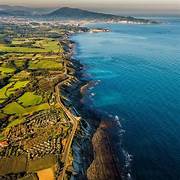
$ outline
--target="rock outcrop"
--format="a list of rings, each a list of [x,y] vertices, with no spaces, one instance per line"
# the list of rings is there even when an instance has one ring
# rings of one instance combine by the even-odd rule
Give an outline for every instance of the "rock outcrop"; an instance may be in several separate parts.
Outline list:
[[[108,179],[115,180],[121,180],[122,166],[121,168],[122,163],[118,157],[114,147],[113,142],[115,140],[111,139],[114,137],[113,129],[114,131],[115,126],[112,121],[105,120],[100,123],[99,127],[93,137],[92,141],[94,153],[94,159],[87,171],[87,178],[90,180],[110,180]]]

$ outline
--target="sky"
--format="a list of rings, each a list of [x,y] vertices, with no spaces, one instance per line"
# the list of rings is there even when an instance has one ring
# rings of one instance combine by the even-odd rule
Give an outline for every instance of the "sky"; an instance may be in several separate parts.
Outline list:
[[[83,8],[85,9],[98,11],[107,12],[113,12],[117,14],[126,13],[131,13],[129,14],[137,13],[144,14],[142,13],[159,14],[163,13],[166,14],[180,14],[180,0],[0,0],[0,4],[15,5],[19,5],[35,7],[52,7],[56,8],[64,6],[73,7]]]

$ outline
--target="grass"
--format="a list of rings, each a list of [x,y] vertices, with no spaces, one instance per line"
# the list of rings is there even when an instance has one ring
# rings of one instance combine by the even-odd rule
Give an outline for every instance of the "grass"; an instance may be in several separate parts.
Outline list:
[[[6,115],[0,112],[0,119],[4,119],[6,116]]]
[[[11,81],[22,81],[22,80],[30,77],[30,73],[24,70],[14,75],[10,80]]]
[[[16,90],[23,88],[30,82],[28,81],[17,81],[12,87],[8,88],[8,90],[6,92],[6,96],[8,96],[8,97],[12,94],[14,94]]]
[[[37,95],[36,96],[34,92],[27,92],[25,93],[18,99],[18,103],[22,104],[24,107],[32,106],[40,104],[42,101],[42,97]]]
[[[16,115],[14,114],[19,115],[24,114],[26,112],[24,108],[16,102],[13,102],[11,103],[4,107],[6,108],[3,108],[3,112],[6,114],[11,115]]]
[[[31,53],[25,54],[21,53],[17,54],[19,53],[11,53],[14,55],[19,59],[17,60],[24,60],[33,58],[34,54],[35,53]],[[8,54],[10,54],[9,52]]]
[[[0,103],[3,103],[10,95],[15,93],[16,90],[23,88],[30,82],[28,81],[18,81],[16,82],[12,82],[0,89]]]
[[[4,141],[6,138],[5,139],[4,135],[0,134],[0,141]]]
[[[5,100],[6,99],[0,99],[0,104],[2,104]]]
[[[45,49],[36,48],[22,47],[11,47],[0,45],[0,52],[11,53],[41,53],[50,52],[52,51],[48,51]]]
[[[64,51],[63,50],[60,46],[58,41],[53,40],[49,38],[44,39],[40,40],[32,39],[27,39],[17,38],[12,41],[12,45],[16,46],[15,47],[11,47],[5,44],[0,44],[0,52],[13,53],[44,53],[52,52],[56,53]],[[19,47],[20,45],[23,46],[24,43],[29,42],[30,42],[31,46],[35,46],[33,47]]]
[[[23,60],[16,60],[18,61],[14,61],[14,65],[15,64],[17,68],[21,68],[25,65],[25,61]]]
[[[51,39],[47,38],[48,39],[44,39],[37,41],[36,40],[35,46],[40,48],[44,48],[46,51],[50,52],[59,53],[57,52],[62,51],[62,48],[60,46],[58,41],[55,41]]]
[[[40,60],[38,61],[31,61],[29,64],[29,69],[62,69],[62,64],[59,62],[54,61],[50,60]]]
[[[34,114],[32,113],[40,111],[42,110],[49,109],[49,105],[48,103],[44,103],[39,105],[26,108],[22,107],[21,105],[16,102],[13,102],[7,105],[3,108],[3,113],[9,115],[13,115],[22,116],[30,114]]]
[[[15,126],[20,124],[24,122],[25,119],[23,118],[19,119],[17,119],[9,123],[7,127],[5,128],[8,129]]]
[[[18,38],[14,38],[11,44],[16,46],[21,45],[23,45],[25,43],[33,43],[33,41],[29,39]]]
[[[7,97],[6,94],[6,92],[10,86],[11,87],[13,84],[14,83],[9,83],[9,84],[0,89],[0,101],[4,101]]]
[[[2,76],[8,74],[13,74],[15,71],[15,69],[13,68],[4,67],[0,67],[0,73]]]
[[[43,110],[49,109],[50,107],[48,103],[44,103],[39,105],[26,108],[27,113],[29,114],[35,112],[37,112]]]

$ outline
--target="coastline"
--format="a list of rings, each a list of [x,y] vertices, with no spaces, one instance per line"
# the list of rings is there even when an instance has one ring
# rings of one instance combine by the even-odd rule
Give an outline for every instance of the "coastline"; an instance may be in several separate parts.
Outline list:
[[[73,172],[71,176],[72,179],[88,179],[92,180],[101,179],[103,180],[108,179],[131,179],[128,167],[125,167],[126,161],[123,150],[121,146],[121,137],[123,132],[120,124],[116,117],[111,117],[101,112],[99,112],[88,106],[82,100],[89,88],[94,86],[95,82],[88,80],[83,80],[82,77],[84,73],[83,66],[79,61],[72,58],[73,52],[75,50],[76,42],[72,42],[74,47],[71,50],[71,55],[70,59],[75,67],[75,76],[79,82],[75,89],[71,90],[71,97],[68,97],[71,99],[73,106],[80,113],[81,119],[79,124],[78,131],[75,136],[73,140],[72,148],[73,158]],[[117,140],[119,141],[117,144]]]
[[[6,89],[1,96],[1,110],[0,159],[0,179],[37,179],[44,180],[85,179],[96,180],[117,179],[124,180],[141,179],[145,180],[152,179],[164,180],[169,178],[176,179],[178,175],[177,171],[180,164],[177,158],[179,145],[177,139],[179,131],[174,132],[178,124],[178,105],[176,101],[178,94],[173,92],[179,88],[177,68],[179,55],[178,48],[173,45],[178,43],[178,33],[179,22],[170,18],[167,23],[157,26],[149,26],[147,31],[146,26],[123,25],[93,24],[86,27],[102,27],[109,28],[113,31],[109,33],[94,32],[80,24],[74,25],[57,24],[52,22],[43,23],[30,21],[28,26],[15,21],[2,24],[3,40],[8,40],[8,42],[1,41],[1,70],[3,75],[1,89]],[[12,69],[11,73],[5,74],[6,69]],[[17,34],[21,31],[25,33],[22,37]],[[166,54],[159,53],[166,48]],[[137,48],[143,44],[143,49]],[[30,25],[33,24],[33,32]],[[22,82],[23,86],[17,86]],[[164,35],[169,34],[168,38]],[[27,31],[23,30],[25,26]],[[167,94],[169,102],[167,103]],[[20,112],[18,107],[22,108]]]

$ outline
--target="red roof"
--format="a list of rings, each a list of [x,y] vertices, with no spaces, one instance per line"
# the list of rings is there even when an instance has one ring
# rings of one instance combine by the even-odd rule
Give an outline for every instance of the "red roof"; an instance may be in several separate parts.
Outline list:
[[[9,145],[8,144],[7,141],[3,141],[1,142],[0,143],[0,147],[4,147]]]

